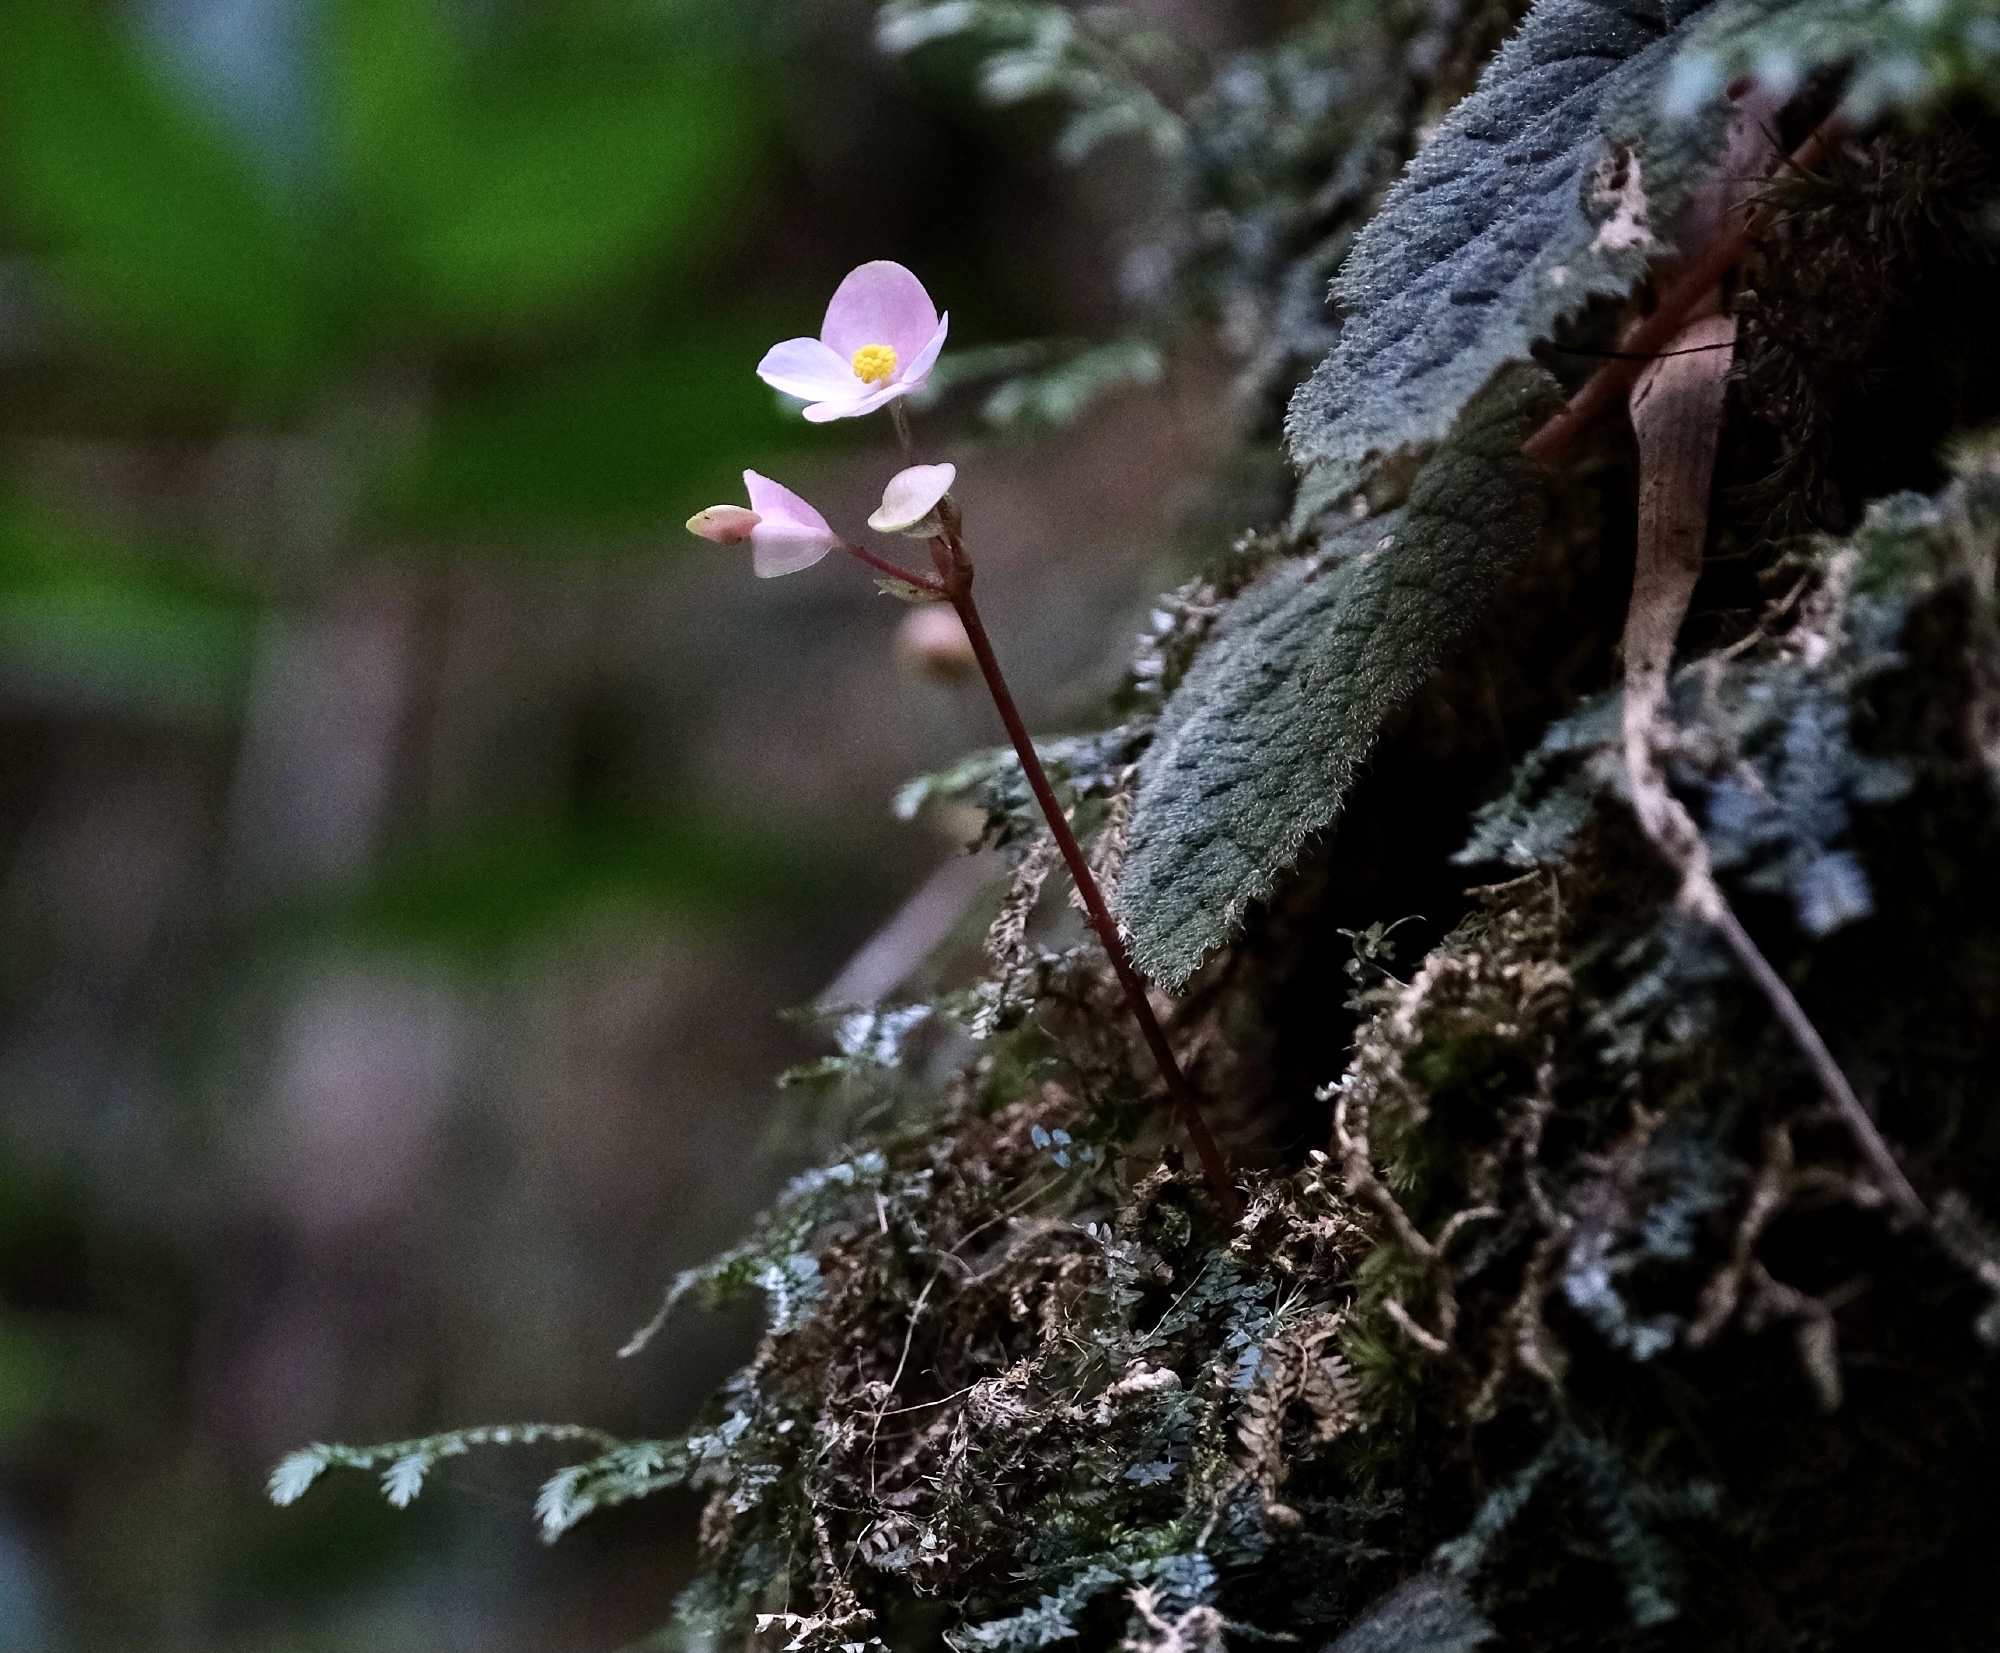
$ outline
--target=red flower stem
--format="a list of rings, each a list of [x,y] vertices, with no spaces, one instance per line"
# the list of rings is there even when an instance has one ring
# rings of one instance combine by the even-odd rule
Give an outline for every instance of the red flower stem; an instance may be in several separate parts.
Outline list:
[[[943,592],[960,617],[987,686],[1026,777],[1087,910],[1088,923],[1106,950],[1124,995],[1203,1168],[1210,1190],[1232,1223],[1242,1216],[1243,1205],[1232,1183],[1228,1166],[1148,999],[1147,988],[1130,959],[1121,934],[1037,754],[972,597],[973,566],[960,541],[955,520],[946,517],[946,534],[932,543]]]
[[[1527,438],[1522,451],[1530,460],[1553,464],[1598,415],[1622,397],[1645,365],[1663,350],[1685,323],[1696,305],[1707,298],[1723,275],[1737,263],[1772,223],[1776,213],[1767,201],[1736,214],[1734,223],[1691,259],[1662,294],[1653,312],[1631,325],[1618,340],[1617,356],[1594,372],[1559,411]],[[1787,170],[1808,172],[1825,158],[1846,128],[1838,110],[1821,122],[1787,160]]]
[[[899,565],[856,544],[842,542],[842,549],[877,571],[926,593],[939,597],[948,596],[946,589],[937,578]]]

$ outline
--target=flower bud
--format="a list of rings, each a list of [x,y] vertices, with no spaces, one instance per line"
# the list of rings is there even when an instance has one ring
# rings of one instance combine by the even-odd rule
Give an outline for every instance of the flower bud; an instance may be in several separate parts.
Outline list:
[[[899,663],[914,675],[945,685],[963,681],[977,672],[977,660],[963,624],[954,609],[939,602],[912,609],[900,623],[894,644]]]
[[[734,505],[722,504],[704,509],[688,519],[686,526],[689,532],[719,545],[737,545],[749,539],[762,520],[758,512]]]

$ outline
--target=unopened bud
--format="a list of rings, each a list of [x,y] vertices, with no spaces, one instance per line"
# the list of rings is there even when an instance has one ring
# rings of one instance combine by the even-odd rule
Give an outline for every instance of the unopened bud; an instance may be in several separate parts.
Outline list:
[[[944,604],[934,603],[910,610],[899,626],[894,647],[901,666],[915,675],[946,684],[961,682],[978,671],[978,663],[964,626],[955,610]]]
[[[719,545],[736,545],[748,540],[763,519],[758,512],[740,506],[721,504],[704,509],[688,519],[686,526],[689,532]]]

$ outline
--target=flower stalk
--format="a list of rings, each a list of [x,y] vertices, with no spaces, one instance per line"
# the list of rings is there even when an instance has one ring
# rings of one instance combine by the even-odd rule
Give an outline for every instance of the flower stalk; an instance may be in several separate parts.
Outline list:
[[[1221,1149],[1202,1114],[1197,1098],[1150,1003],[1146,984],[1132,963],[1122,935],[1036,751],[973,598],[973,563],[964,548],[957,511],[947,499],[941,510],[943,532],[930,542],[940,590],[959,615],[988,691],[1060,853],[1085,904],[1087,925],[1096,933],[1109,958],[1124,997],[1168,1091],[1174,1110],[1194,1147],[1212,1194],[1233,1224],[1244,1210]]]

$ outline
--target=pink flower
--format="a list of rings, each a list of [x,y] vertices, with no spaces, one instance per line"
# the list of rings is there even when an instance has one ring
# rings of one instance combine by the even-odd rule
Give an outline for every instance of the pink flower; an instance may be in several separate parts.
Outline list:
[[[772,578],[804,570],[820,561],[841,542],[820,512],[795,493],[753,471],[743,473],[751,504],[749,509],[731,505],[711,506],[688,520],[689,531],[718,544],[751,543],[754,571],[759,578]]]
[[[946,340],[949,317],[940,318],[923,284],[905,267],[886,260],[860,265],[843,280],[829,304],[819,338],[798,338],[775,345],[758,365],[758,375],[780,392],[806,400],[805,419],[816,423],[866,414],[924,385]]]

